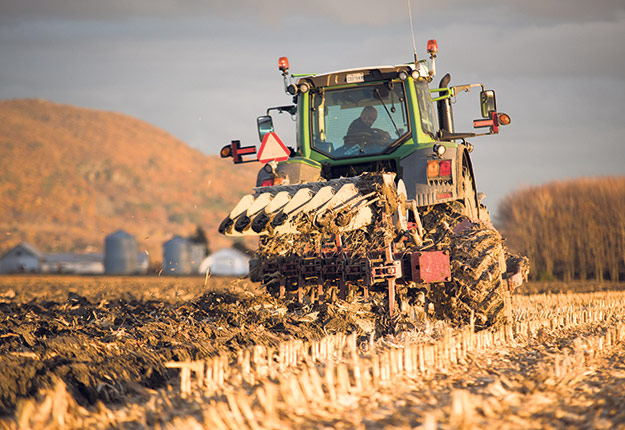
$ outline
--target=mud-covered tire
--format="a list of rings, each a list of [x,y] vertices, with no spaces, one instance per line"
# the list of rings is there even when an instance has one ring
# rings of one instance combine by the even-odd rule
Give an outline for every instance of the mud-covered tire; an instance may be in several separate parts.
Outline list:
[[[511,319],[511,312],[510,293],[502,277],[505,272],[505,253],[502,238],[496,230],[487,227],[481,222],[459,233],[454,234],[451,243],[451,257],[452,281],[438,287],[431,288],[429,300],[433,303],[436,317],[450,321],[454,325],[465,325],[470,323],[472,312],[476,330],[503,325]]]
[[[467,168],[463,168],[463,180],[462,184],[463,192],[463,198],[465,209],[465,215],[472,219],[479,219],[479,212],[478,207],[476,204],[476,194],[474,186],[474,182]]]

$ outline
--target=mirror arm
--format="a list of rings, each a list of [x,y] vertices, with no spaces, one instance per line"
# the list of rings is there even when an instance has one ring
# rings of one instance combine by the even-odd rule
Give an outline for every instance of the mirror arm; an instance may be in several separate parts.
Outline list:
[[[285,106],[280,106],[272,107],[268,108],[266,112],[267,116],[270,116],[270,112],[274,110],[279,112],[278,113],[288,112],[291,115],[295,115],[296,111],[296,106],[294,105],[287,105]]]
[[[452,96],[456,96],[459,92],[470,92],[471,88],[481,87],[483,92],[484,88],[484,84],[467,84],[469,85],[464,85],[454,86],[450,87],[451,92]]]
[[[469,92],[473,88],[480,87],[484,92],[485,88],[483,84],[466,84],[468,85],[463,85],[448,87],[438,88],[434,89],[430,89],[430,93],[437,92],[441,94],[437,97],[431,99],[433,102],[446,99],[448,98],[455,97],[458,93],[463,92]]]
[[[442,87],[444,88],[429,89],[430,93],[438,92],[439,93],[443,93],[443,94],[437,97],[433,98],[431,98],[432,102],[434,102],[450,98],[452,96],[449,87]]]

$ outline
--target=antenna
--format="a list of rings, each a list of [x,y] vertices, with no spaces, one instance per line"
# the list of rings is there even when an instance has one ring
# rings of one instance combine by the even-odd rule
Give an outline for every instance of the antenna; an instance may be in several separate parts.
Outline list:
[[[417,54],[415,40],[414,30],[413,23],[413,19],[411,9],[411,0],[407,0],[408,2],[409,15],[410,19],[410,23],[412,38],[413,48],[414,58],[415,68],[418,62],[417,58]]]

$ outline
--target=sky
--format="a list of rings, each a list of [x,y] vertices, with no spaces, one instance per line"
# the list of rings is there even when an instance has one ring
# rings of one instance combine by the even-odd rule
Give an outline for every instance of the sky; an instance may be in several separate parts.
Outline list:
[[[509,114],[513,121],[497,135],[471,139],[475,149],[472,156],[479,191],[487,193],[486,203],[494,214],[504,195],[524,187],[585,176],[625,175],[625,3],[621,0],[510,0],[499,2],[489,0],[425,2],[421,0],[321,0],[317,1],[241,0],[0,0],[0,99],[41,98],[60,103],[127,114],[157,126],[206,154],[215,154],[233,139],[240,139],[243,145],[259,144],[254,120],[269,107],[291,103],[276,65],[279,57],[288,56],[292,73],[320,73],[364,66],[406,63],[414,57],[409,8],[412,12],[415,45],[419,58],[426,58],[426,40],[438,40],[437,74],[433,86],[449,71],[453,84],[481,83],[497,92],[498,109]],[[480,116],[476,92],[458,95],[454,107],[457,131],[472,131],[471,120]],[[276,121],[276,132],[292,147],[294,123],[287,117]]]

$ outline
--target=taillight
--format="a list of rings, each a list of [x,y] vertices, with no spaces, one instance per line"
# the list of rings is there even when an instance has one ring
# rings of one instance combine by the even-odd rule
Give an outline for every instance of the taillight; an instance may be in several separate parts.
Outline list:
[[[452,160],[448,159],[444,160],[429,160],[427,163],[427,179],[451,179],[452,175]]]
[[[427,177],[430,178],[435,178],[439,176],[439,171],[440,169],[438,160],[432,160],[427,162]]]
[[[443,177],[451,177],[451,160],[444,160],[440,162],[439,176]]]
[[[276,177],[274,178],[266,179],[262,181],[261,186],[262,187],[277,185],[282,184],[285,180],[287,178],[281,177]]]

